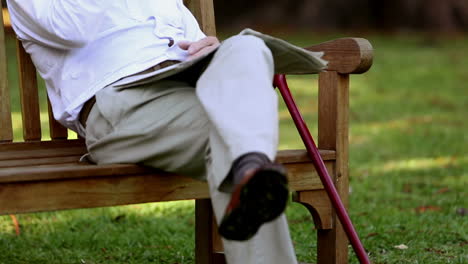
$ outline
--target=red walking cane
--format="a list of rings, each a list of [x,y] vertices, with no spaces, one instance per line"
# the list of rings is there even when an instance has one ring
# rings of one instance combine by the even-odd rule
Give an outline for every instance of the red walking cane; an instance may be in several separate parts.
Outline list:
[[[370,264],[370,261],[355,230],[348,214],[344,206],[321,157],[309,130],[298,109],[287,84],[285,75],[277,75],[274,76],[274,86],[278,87],[303,141],[307,150],[309,156],[312,160],[315,167],[333,206],[347,236],[361,264]]]

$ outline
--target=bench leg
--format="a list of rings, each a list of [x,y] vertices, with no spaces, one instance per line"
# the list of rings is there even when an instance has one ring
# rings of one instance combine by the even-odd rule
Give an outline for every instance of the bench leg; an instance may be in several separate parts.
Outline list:
[[[210,199],[200,199],[196,200],[195,211],[196,216],[195,251],[196,264],[226,264],[221,239],[217,231],[216,221],[215,220]]]
[[[303,191],[294,193],[293,201],[302,204],[307,208],[313,217],[315,225],[317,229],[317,263],[324,264],[343,264],[348,263],[348,241],[339,221],[333,211],[332,206],[327,194],[324,190],[318,190],[316,191]]]
[[[324,190],[318,190],[314,191],[303,191],[294,193],[293,201],[304,205],[309,211],[313,217],[315,225],[317,229],[317,263],[324,264],[343,264],[347,263],[348,255],[348,240],[336,216],[333,212],[332,206],[327,194]],[[218,233],[210,199],[200,199],[196,201],[196,240],[195,251],[196,264],[226,264],[223,252],[222,242]]]

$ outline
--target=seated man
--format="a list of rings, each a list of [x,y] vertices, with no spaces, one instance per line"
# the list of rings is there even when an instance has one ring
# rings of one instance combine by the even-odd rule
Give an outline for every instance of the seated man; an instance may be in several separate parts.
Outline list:
[[[272,86],[275,65],[271,51],[259,37],[243,35],[235,36],[220,44],[215,37],[207,37],[201,32],[195,19],[180,0],[99,1],[91,0],[7,0],[14,29],[46,83],[55,118],[63,125],[78,132],[85,139],[88,150],[87,159],[98,164],[121,163],[138,163],[176,173],[208,180],[214,210],[220,229],[228,263],[297,263],[289,233],[284,211],[288,197],[287,179],[283,167],[272,162],[275,158],[278,138],[277,96]]]

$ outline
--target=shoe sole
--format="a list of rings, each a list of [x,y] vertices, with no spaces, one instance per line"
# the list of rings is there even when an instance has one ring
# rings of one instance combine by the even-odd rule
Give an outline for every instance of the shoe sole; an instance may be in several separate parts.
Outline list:
[[[242,188],[240,195],[240,205],[224,217],[220,225],[219,230],[220,235],[229,240],[245,241],[253,237],[264,223],[272,221],[282,214],[285,210],[288,199],[289,193],[286,176],[283,168],[270,167],[272,168],[265,168],[257,172]]]

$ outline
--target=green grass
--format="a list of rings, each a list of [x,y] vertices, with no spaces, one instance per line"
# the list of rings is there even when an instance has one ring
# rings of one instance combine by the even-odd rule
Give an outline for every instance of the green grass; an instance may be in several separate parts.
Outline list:
[[[457,211],[468,208],[466,187],[468,183],[468,148],[466,115],[468,111],[468,37],[427,42],[420,36],[366,36],[375,47],[374,65],[369,73],[351,78],[350,100],[351,104],[350,125],[350,173],[351,179],[350,214],[360,236],[374,263],[468,263],[468,219]],[[16,236],[9,216],[0,216],[0,263],[194,263],[194,210],[192,201],[175,202],[34,214],[18,215],[22,230],[21,236]],[[296,251],[301,261],[315,262],[316,247],[314,227],[306,210],[298,204],[290,204],[287,211]],[[315,134],[317,91],[314,76],[290,77],[290,82],[300,106],[307,112],[305,116]],[[303,146],[283,105],[280,110],[281,148],[298,148]],[[310,37],[304,34],[285,37],[300,45],[305,45],[340,36],[326,36]],[[350,249],[350,263],[358,263]],[[408,249],[396,249],[399,244],[407,245]],[[13,110],[18,112],[18,106],[14,102]],[[19,128],[14,131],[19,138]]]

